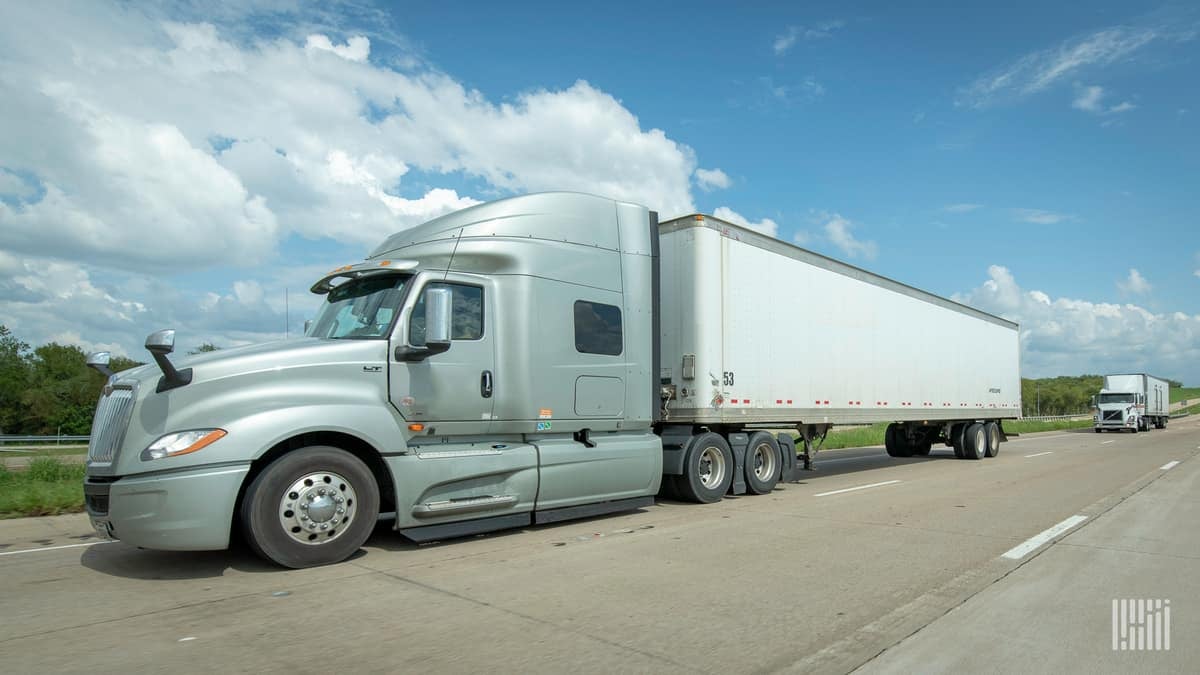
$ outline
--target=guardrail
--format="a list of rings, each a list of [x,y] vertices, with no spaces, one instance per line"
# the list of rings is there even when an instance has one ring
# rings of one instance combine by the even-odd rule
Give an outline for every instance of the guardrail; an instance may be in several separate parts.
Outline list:
[[[1081,414],[1067,415],[1041,416],[1023,416],[1018,419],[1022,421],[1055,421],[1068,420],[1087,419],[1092,417],[1092,413],[1079,413]]]
[[[90,435],[0,435],[0,446],[9,443],[53,443],[57,444],[66,443],[87,443],[90,439]]]

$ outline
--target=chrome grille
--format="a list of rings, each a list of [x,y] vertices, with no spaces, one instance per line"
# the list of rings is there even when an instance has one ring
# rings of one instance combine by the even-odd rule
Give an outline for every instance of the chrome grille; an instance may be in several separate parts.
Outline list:
[[[125,433],[133,406],[134,390],[131,386],[113,386],[110,393],[101,396],[94,418],[89,442],[88,459],[89,463],[111,463]]]

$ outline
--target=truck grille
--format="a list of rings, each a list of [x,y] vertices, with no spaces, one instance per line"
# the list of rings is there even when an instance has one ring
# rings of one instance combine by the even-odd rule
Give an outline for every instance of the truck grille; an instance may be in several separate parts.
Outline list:
[[[88,459],[90,463],[111,463],[118,448],[123,440],[133,406],[134,390],[131,386],[113,387],[110,393],[101,396],[95,414],[89,442]]]
[[[1103,411],[1103,421],[1115,421],[1119,422],[1122,421],[1122,413],[1119,409],[1114,411]]]

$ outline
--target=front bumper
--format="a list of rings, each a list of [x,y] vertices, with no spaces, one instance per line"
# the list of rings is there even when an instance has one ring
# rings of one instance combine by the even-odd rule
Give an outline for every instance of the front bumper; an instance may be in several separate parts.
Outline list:
[[[228,548],[232,519],[238,493],[251,466],[245,465],[203,467],[185,471],[125,477],[110,482],[98,477],[85,479],[84,488],[87,510],[97,533],[141,547],[162,550],[216,550]]]

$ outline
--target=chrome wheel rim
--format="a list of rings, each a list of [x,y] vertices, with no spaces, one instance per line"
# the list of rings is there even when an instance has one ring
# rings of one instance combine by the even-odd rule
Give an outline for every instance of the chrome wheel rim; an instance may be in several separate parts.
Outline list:
[[[353,522],[357,511],[358,497],[351,483],[341,475],[331,472],[313,472],[305,475],[293,482],[281,497],[278,512],[279,524],[292,540],[305,545],[321,545],[339,538]]]
[[[770,443],[760,443],[754,449],[752,454],[753,470],[757,479],[764,482],[771,480],[775,474],[777,469],[776,464],[776,455],[772,450]]]
[[[698,474],[702,485],[707,489],[713,489],[718,487],[722,484],[726,471],[725,455],[719,447],[709,446],[704,449],[699,458],[699,469]]]

